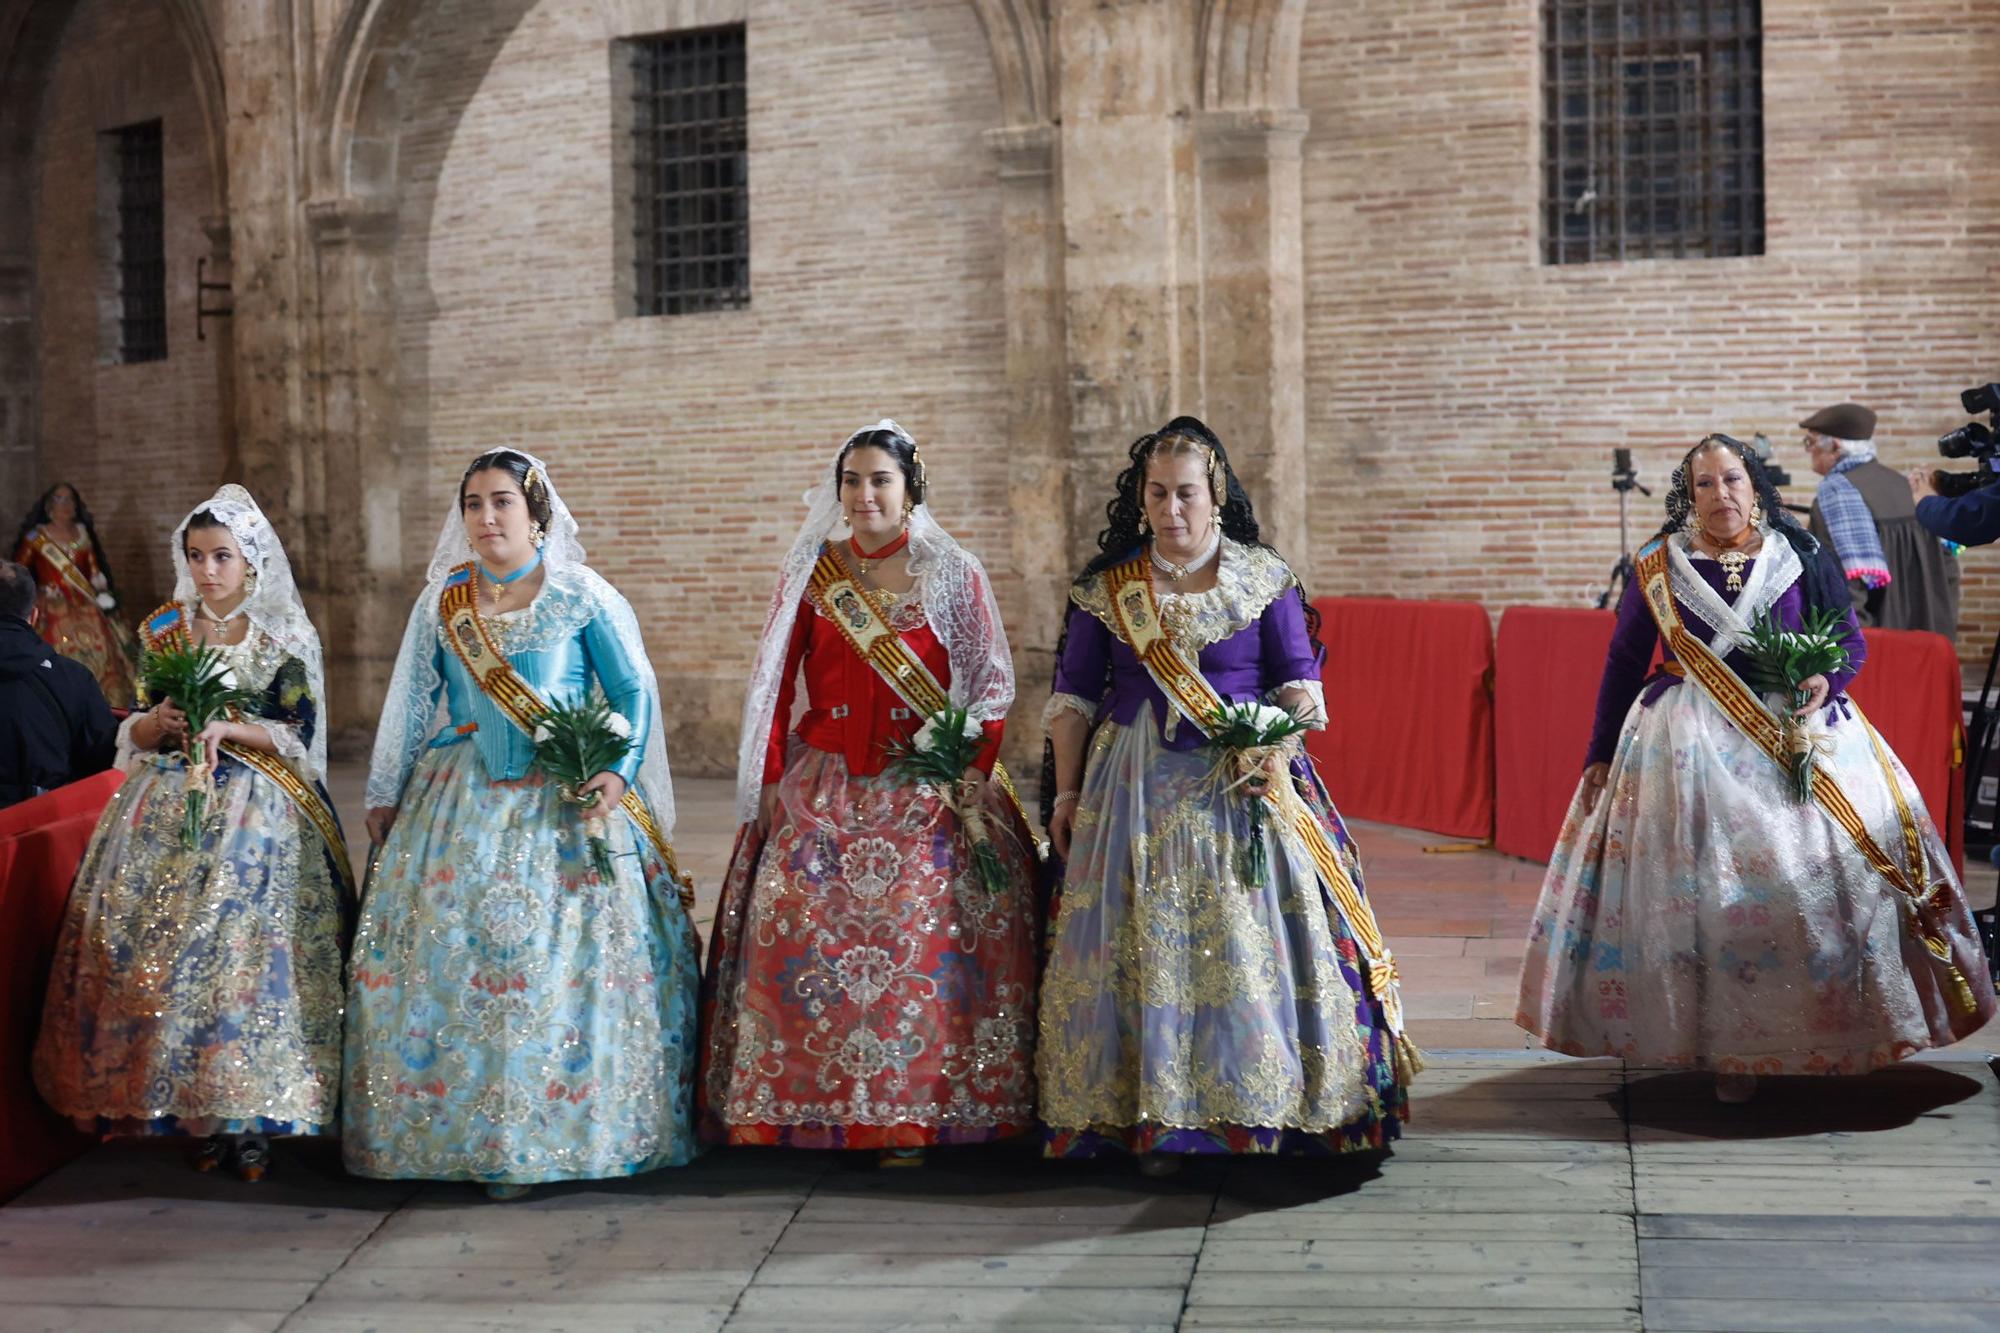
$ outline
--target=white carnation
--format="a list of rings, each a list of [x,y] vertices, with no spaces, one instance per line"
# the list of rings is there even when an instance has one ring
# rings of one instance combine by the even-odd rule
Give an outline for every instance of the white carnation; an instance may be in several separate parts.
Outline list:
[[[114,609],[116,605],[115,599],[107,592],[98,592],[95,597],[96,604],[102,609],[108,611]]]
[[[633,733],[633,728],[631,723],[627,718],[620,714],[613,712],[608,715],[607,726],[612,733],[622,739],[629,739]]]
[[[1272,705],[1259,705],[1253,716],[1253,723],[1262,731],[1268,731],[1273,728],[1290,724],[1293,720],[1292,715],[1285,709]]]
[[[936,718],[932,717],[927,719],[918,729],[913,739],[913,746],[919,750],[928,750],[932,748],[936,739]]]
[[[551,733],[545,724],[538,724],[533,733],[533,741],[537,744],[547,743],[551,738]]]
[[[968,713],[965,720],[961,735],[968,740],[983,738],[983,725]]]

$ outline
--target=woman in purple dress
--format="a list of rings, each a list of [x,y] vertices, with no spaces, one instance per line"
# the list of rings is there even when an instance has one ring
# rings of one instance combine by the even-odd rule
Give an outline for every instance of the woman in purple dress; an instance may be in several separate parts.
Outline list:
[[[1728,436],[1709,436],[1683,460],[1667,501],[1667,525],[1638,555],[1638,575],[1624,592],[1602,683],[1587,765],[1550,864],[1524,962],[1517,1021],[1555,1051],[1714,1070],[1721,1100],[1747,1100],[1759,1074],[1860,1073],[1966,1036],[1992,1016],[1996,998],[1963,893],[1914,783],[1844,693],[1866,655],[1841,570],[1782,507],[1757,458]],[[1780,716],[1791,700],[1759,697],[1744,681],[1752,626],[1763,616],[1794,632],[1818,608],[1837,613],[1848,666],[1807,680],[1793,742]],[[1814,797],[1801,800],[1786,766],[1800,743],[1815,751]],[[1663,667],[1649,676],[1648,664],[1664,636]]]
[[[1400,1037],[1393,965],[1366,904],[1357,853],[1296,735],[1263,758],[1220,751],[1207,741],[1222,703],[1275,705],[1324,726],[1315,617],[1284,558],[1261,542],[1254,514],[1220,444],[1201,422],[1183,416],[1134,443],[1094,559],[1075,583],[1046,722],[1050,737],[1050,837],[1067,864],[1040,998],[1038,1076],[1051,1156],[1088,1156],[1110,1149],[1141,1154],[1144,1170],[1166,1173],[1187,1153],[1321,1152],[1382,1147],[1399,1135],[1416,1054]]]

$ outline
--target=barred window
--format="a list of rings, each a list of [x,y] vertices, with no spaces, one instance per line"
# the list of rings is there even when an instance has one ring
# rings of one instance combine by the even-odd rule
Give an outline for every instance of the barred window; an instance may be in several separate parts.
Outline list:
[[[167,357],[166,280],[164,242],[163,145],[161,121],[155,120],[108,132],[115,161],[117,229],[116,240],[118,360],[138,363]]]
[[[633,212],[636,314],[673,315],[745,307],[750,300],[745,59],[745,30],[742,24],[642,38],[629,42],[632,65]]]
[[[1758,0],[1544,0],[1544,260],[1551,265],[1629,259],[1755,255],[1765,251],[1765,218],[1761,62],[1761,6]]]

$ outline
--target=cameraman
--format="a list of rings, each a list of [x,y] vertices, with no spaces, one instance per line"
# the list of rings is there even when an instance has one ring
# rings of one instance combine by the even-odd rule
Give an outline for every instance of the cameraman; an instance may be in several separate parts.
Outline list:
[[[1933,469],[1910,469],[1906,475],[1916,507],[1916,516],[1923,526],[1938,537],[1966,546],[1986,545],[2000,539],[2000,487],[1986,485],[1955,497],[1939,495]]]

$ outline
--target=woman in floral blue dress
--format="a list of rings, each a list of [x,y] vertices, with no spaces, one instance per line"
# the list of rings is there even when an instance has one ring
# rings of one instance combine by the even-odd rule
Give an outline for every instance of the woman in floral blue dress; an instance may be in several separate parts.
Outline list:
[[[347,1167],[359,1176],[477,1181],[496,1198],[519,1197],[534,1183],[626,1175],[691,1159],[698,946],[668,840],[674,815],[655,678],[629,603],[585,563],[576,525],[539,460],[512,450],[480,456],[465,473],[405,635],[377,737],[366,797],[376,867],[356,935],[350,974],[343,1138]],[[534,710],[595,695],[630,723],[634,743],[627,756],[583,785],[608,810],[614,872],[606,879],[593,866],[580,813],[533,764]]]
[[[195,1135],[197,1169],[231,1166],[245,1180],[261,1179],[269,1165],[268,1136],[325,1134],[334,1128],[340,1080],[342,910],[352,900],[344,844],[322,785],[327,759],[321,648],[274,530],[246,490],[229,484],[183,521],[175,535],[176,598],[147,619],[143,637],[151,650],[201,646],[218,651],[238,686],[258,692],[258,707],[210,724],[199,736],[215,759],[196,845],[183,843],[183,819],[191,775],[183,751],[188,719],[172,699],[127,717],[119,732],[119,763],[129,774],[105,810],[79,869],[57,945],[34,1062],[37,1087],[55,1109],[91,1132]]]

